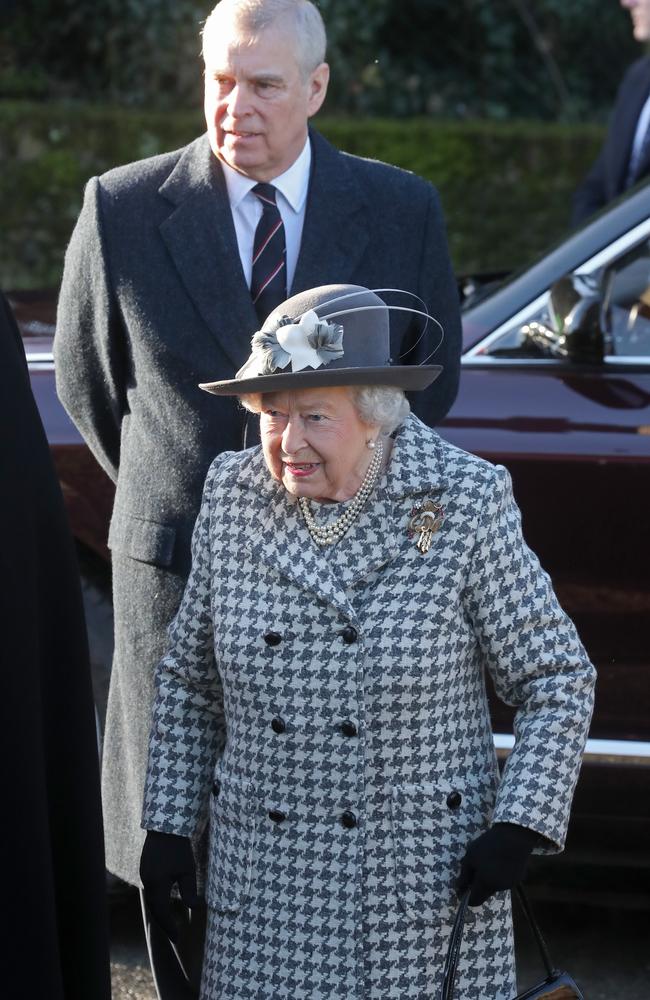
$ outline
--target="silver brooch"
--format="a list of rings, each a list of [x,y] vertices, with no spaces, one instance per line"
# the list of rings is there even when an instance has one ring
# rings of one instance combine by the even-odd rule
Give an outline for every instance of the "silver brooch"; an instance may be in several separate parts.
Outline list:
[[[421,505],[412,509],[407,531],[408,538],[413,538],[417,536],[416,546],[422,555],[429,551],[433,536],[439,529],[444,519],[444,509],[440,503],[431,499],[426,499]]]

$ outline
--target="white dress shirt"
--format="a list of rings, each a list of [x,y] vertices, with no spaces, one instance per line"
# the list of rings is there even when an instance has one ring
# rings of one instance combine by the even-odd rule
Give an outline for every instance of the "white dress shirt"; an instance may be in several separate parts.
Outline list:
[[[269,182],[277,189],[276,202],[285,228],[287,291],[289,296],[297,263],[303,229],[311,163],[311,146],[308,138],[302,151],[289,169]],[[258,182],[240,173],[223,161],[220,161],[224,172],[229,200],[233,216],[240,258],[246,281],[250,289],[252,270],[252,260],[255,230],[262,215],[262,205],[252,189]]]
[[[650,127],[650,95],[644,105],[641,111],[638,119],[631,151],[628,169],[628,177],[631,181],[635,179],[637,170],[644,151],[645,142],[646,136]]]

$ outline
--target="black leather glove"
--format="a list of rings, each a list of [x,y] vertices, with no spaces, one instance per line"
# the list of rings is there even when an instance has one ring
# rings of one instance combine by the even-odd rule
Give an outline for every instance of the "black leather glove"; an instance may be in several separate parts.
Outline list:
[[[186,837],[148,830],[140,861],[140,875],[143,885],[143,893],[146,906],[151,916],[167,934],[171,941],[176,942],[178,938],[178,926],[174,917],[171,896],[172,886],[177,883],[182,902],[189,908],[195,908],[203,904],[196,889],[196,868],[190,840]]]
[[[545,839],[534,831],[518,825],[507,823],[497,823],[470,843],[461,864],[460,874],[455,885],[456,891],[460,896],[471,885],[469,905],[477,907],[498,891],[510,890],[523,878],[528,861],[533,848]]]

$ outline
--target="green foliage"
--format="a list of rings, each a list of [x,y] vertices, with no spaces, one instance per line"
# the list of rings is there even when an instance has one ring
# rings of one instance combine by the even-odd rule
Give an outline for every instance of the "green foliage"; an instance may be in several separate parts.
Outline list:
[[[453,117],[535,117],[579,120],[583,115],[605,116],[625,68],[641,52],[632,38],[629,15],[616,4],[603,4],[601,0],[467,0],[452,4],[444,0],[401,0],[391,4],[390,14],[377,36],[381,51],[379,79],[373,95],[366,94],[366,111],[383,114],[443,114]]]
[[[432,181],[440,192],[447,222],[449,244],[456,273],[512,270],[531,260],[568,231],[571,194],[593,160],[603,138],[602,129],[596,126],[571,126],[534,122],[433,122],[427,119],[389,120],[366,119],[319,122],[322,131],[338,147],[357,154],[374,157],[404,167]]]
[[[328,28],[332,78],[328,111],[389,116],[432,115],[449,118],[488,117],[499,119],[520,117],[579,120],[585,116],[604,118],[626,65],[640,52],[632,37],[629,14],[616,3],[599,0],[378,0],[317,0]],[[212,5],[211,0],[33,0],[13,5],[14,15],[0,38],[0,97],[62,97],[108,101],[151,108],[192,108],[200,105],[201,75],[199,30]]]
[[[377,39],[389,16],[393,4],[392,0],[373,0],[369,3],[350,2],[345,0],[316,0],[326,26],[328,35],[328,60],[331,66],[331,79],[328,100],[329,108],[361,108],[365,91],[374,88],[376,76]]]
[[[318,119],[319,130],[342,150],[394,163],[428,178],[439,188],[445,212],[453,261],[458,273],[512,269],[531,259],[567,231],[571,192],[593,158],[602,138],[602,129],[592,126],[567,126],[540,123],[462,122],[433,121],[421,118],[400,121],[356,118]],[[170,114],[87,106],[0,101],[0,217],[3,221],[3,238],[0,244],[0,287],[15,288],[55,286],[60,278],[64,250],[81,204],[83,185],[90,176],[125,162],[180,147],[203,130],[200,112]]]
[[[11,37],[5,36],[3,47],[5,71],[0,76],[0,95],[17,94],[15,85],[7,87],[6,77],[14,80],[18,69],[34,77],[36,84],[28,95],[46,97],[67,97],[116,101],[126,104],[151,104],[159,108],[198,102],[201,89],[200,28],[209,8],[192,0],[31,0],[30,4],[18,9],[10,23]]]

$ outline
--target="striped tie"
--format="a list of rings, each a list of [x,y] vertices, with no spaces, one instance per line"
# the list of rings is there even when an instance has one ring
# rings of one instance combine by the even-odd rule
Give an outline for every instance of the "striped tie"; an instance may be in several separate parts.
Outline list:
[[[286,283],[286,251],[284,226],[276,201],[276,189],[269,183],[258,183],[252,190],[262,205],[263,213],[255,232],[252,267],[251,296],[261,325],[272,310],[287,298]]]

